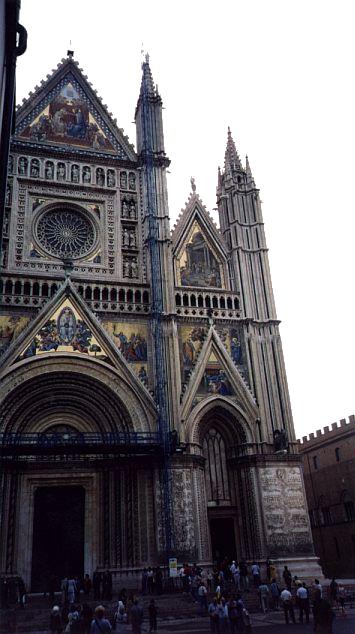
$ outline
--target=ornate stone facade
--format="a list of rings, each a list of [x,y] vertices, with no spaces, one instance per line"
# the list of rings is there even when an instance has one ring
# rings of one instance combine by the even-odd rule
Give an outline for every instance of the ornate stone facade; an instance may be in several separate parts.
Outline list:
[[[315,566],[289,400],[277,319],[275,311],[259,195],[248,164],[242,166],[229,131],[223,172],[219,172],[217,197],[221,229],[217,228],[196,192],[193,179],[191,197],[171,232],[167,204],[166,169],[169,164],[164,147],[161,98],[154,85],[147,60],[143,65],[142,87],[136,111],[137,149],[133,149],[70,55],[17,111],[17,127],[12,140],[3,242],[1,313],[0,317],[2,470],[1,571],[21,574],[32,589],[41,589],[51,571],[59,576],[110,568],[119,580],[125,574],[134,579],[143,566],[165,561],[169,553],[207,565],[223,556],[249,560],[272,556],[281,567],[287,559],[305,574]],[[69,551],[75,571],[48,553],[48,569],[41,568],[35,547],[40,531],[40,516],[48,517],[37,492],[50,490],[50,500],[64,487],[65,508],[70,510],[71,499],[84,499],[83,514],[62,524],[83,532],[82,554]],[[152,261],[152,185],[148,174],[154,174],[154,218],[159,255],[156,265]],[[149,173],[144,109],[148,102],[153,125]],[[48,519],[50,530],[60,542],[65,531]],[[168,397],[164,414],[158,401],[163,390]],[[157,284],[161,303],[160,322],[156,314]],[[162,434],[162,415],[168,435]]]

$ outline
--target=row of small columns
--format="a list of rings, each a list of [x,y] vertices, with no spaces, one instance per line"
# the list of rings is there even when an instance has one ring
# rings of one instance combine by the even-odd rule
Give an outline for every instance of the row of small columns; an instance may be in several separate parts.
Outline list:
[[[238,298],[227,296],[202,293],[197,295],[194,293],[176,293],[175,298],[177,308],[181,306],[186,307],[213,308],[219,309],[238,310],[240,306]]]

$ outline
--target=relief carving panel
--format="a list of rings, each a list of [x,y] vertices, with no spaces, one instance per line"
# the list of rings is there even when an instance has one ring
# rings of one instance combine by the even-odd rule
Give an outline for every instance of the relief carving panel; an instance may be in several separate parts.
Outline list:
[[[274,556],[285,555],[299,555],[307,553],[313,554],[313,547],[306,502],[303,488],[301,471],[299,467],[269,467],[260,470],[259,474],[261,487],[261,495],[263,507],[266,531],[266,538],[270,555]]]

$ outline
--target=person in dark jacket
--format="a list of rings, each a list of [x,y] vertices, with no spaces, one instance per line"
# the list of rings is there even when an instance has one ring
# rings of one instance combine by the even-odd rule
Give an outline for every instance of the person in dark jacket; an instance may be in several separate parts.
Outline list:
[[[154,599],[152,599],[148,608],[149,616],[150,633],[151,632],[156,632],[157,630],[157,614],[158,612]]]
[[[333,629],[332,626],[335,615],[331,608],[330,603],[326,600],[321,598],[321,592],[316,589],[314,597],[313,611],[314,625],[314,631],[318,634],[332,634]]]

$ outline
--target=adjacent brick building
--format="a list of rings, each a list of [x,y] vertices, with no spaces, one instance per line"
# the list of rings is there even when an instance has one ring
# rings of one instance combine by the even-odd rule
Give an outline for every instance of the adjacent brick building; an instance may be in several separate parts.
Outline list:
[[[325,575],[348,578],[355,576],[355,418],[353,414],[347,422],[344,418],[339,423],[333,423],[330,430],[327,426],[323,431],[319,430],[314,434],[302,438],[300,445],[300,452],[303,458],[305,486],[315,548]]]

